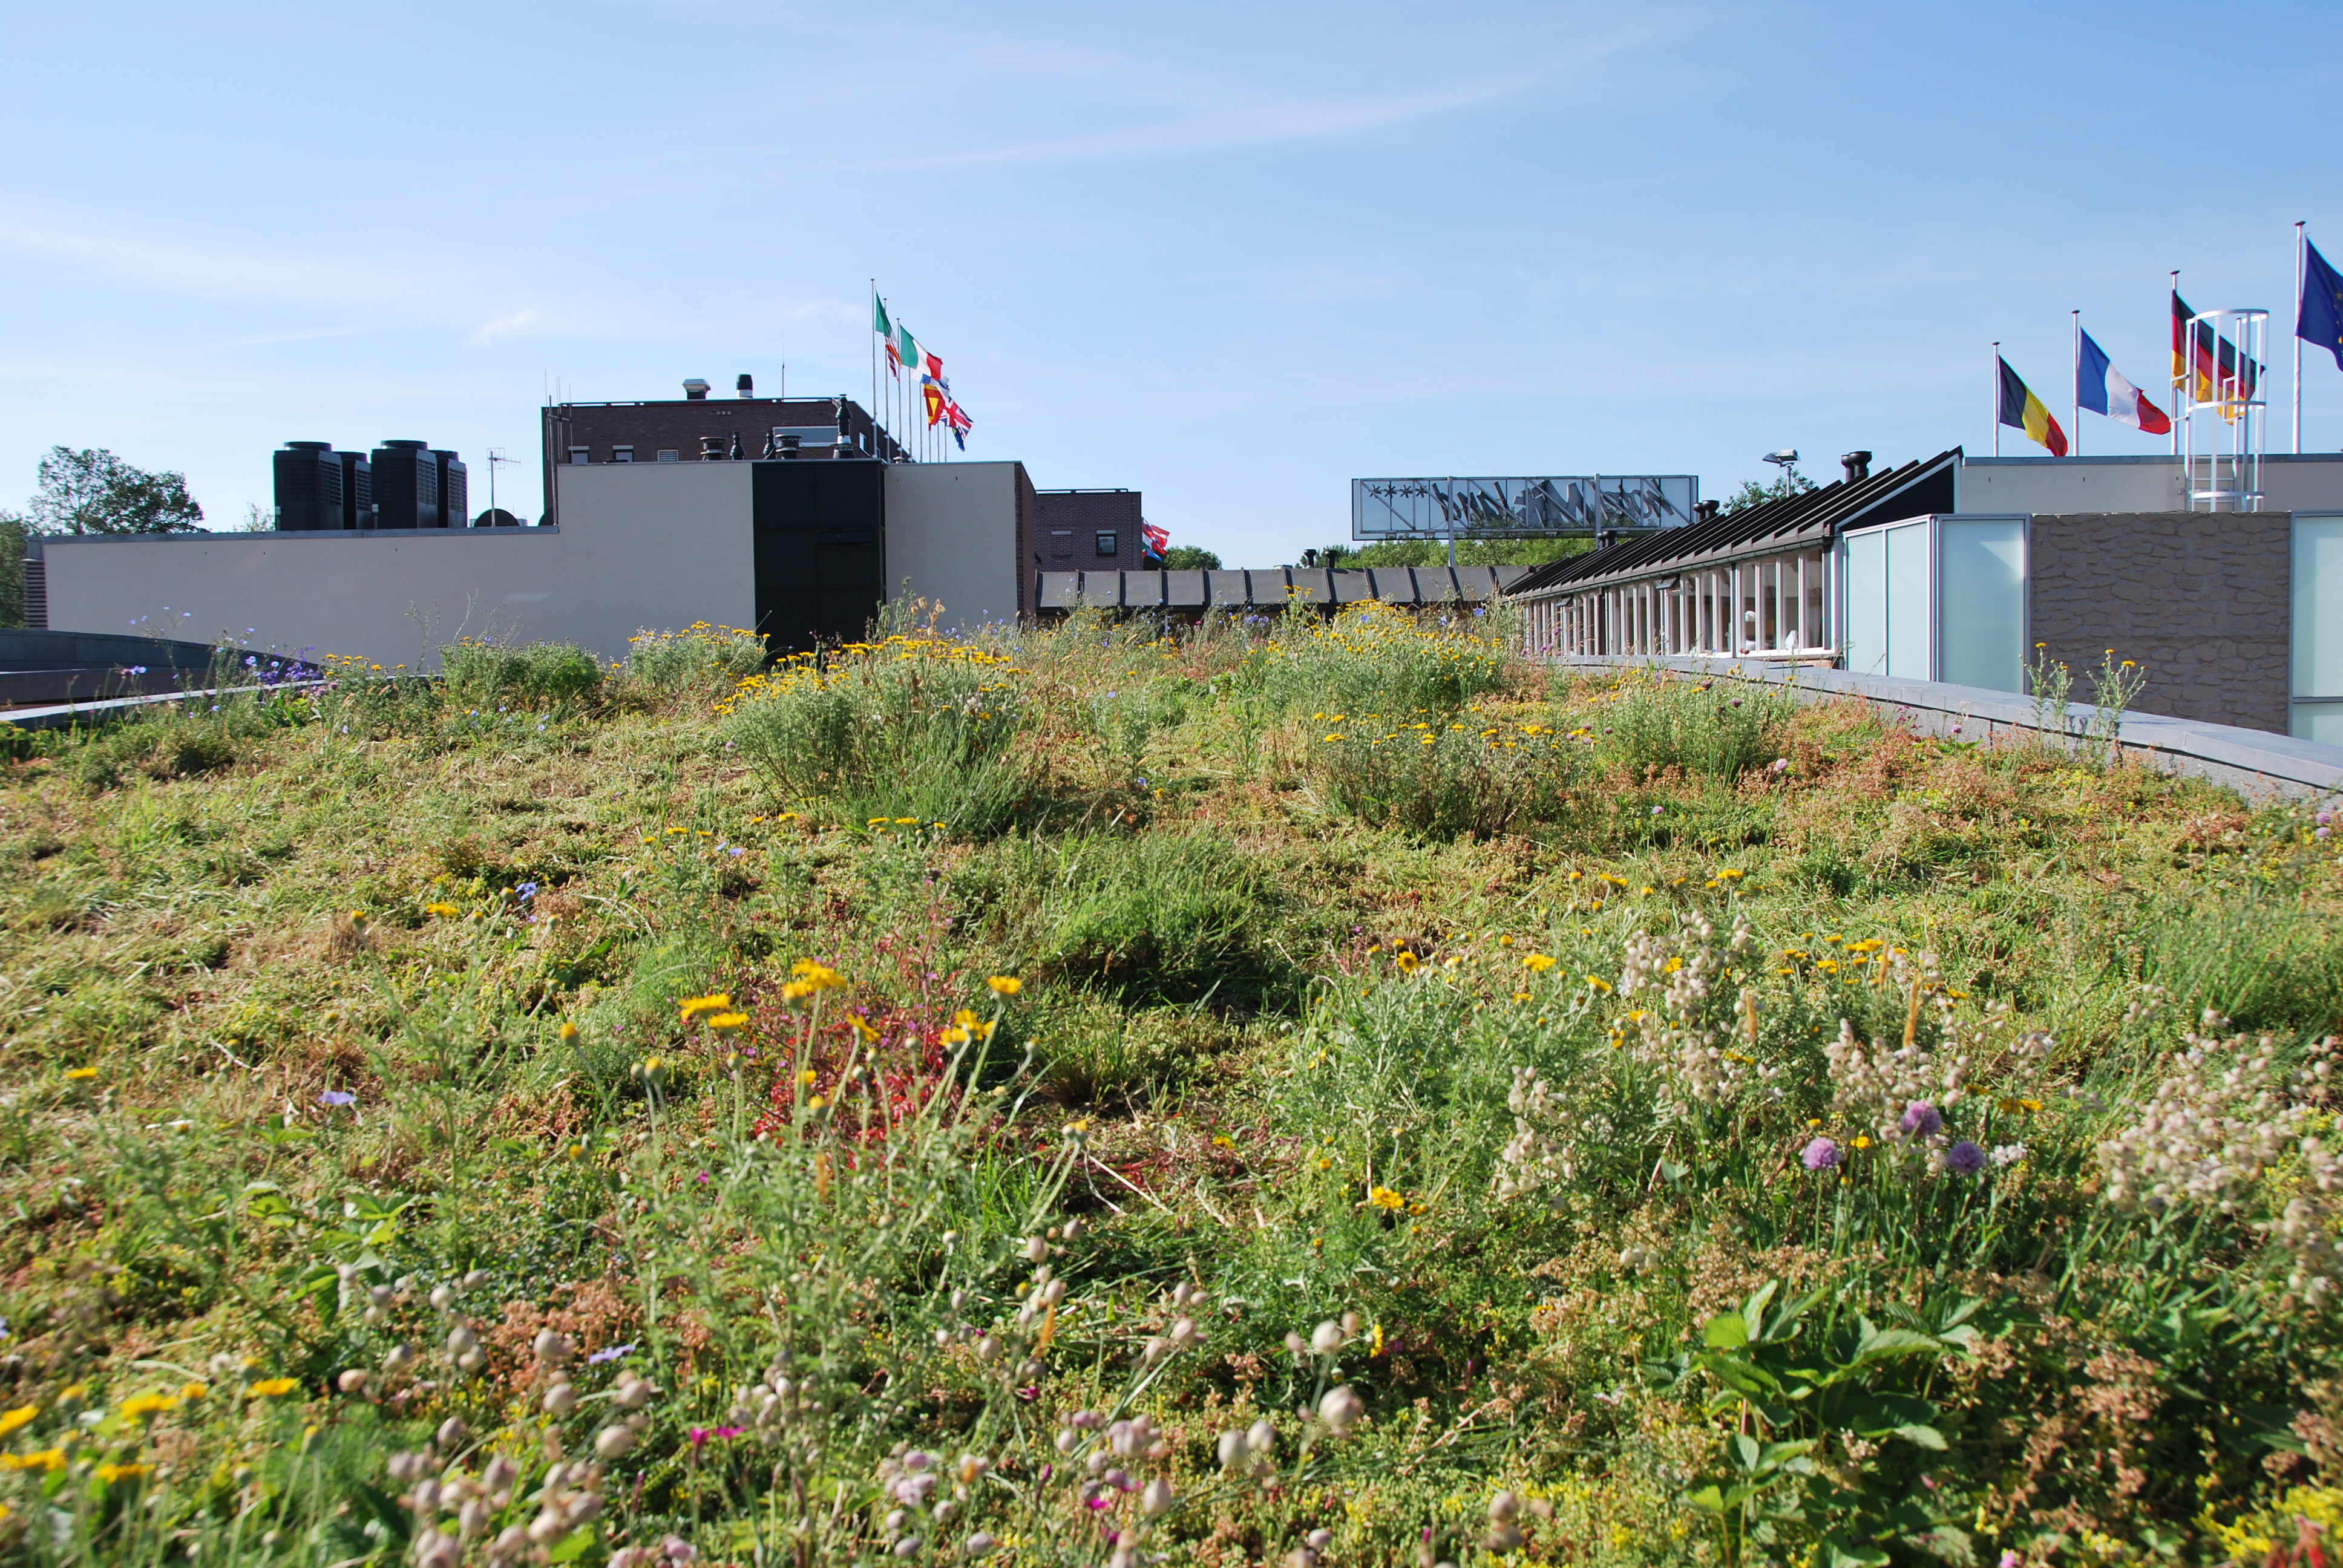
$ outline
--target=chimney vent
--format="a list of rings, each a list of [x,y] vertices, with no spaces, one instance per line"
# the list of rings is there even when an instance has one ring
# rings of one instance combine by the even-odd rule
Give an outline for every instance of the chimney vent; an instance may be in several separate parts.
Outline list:
[[[742,373],[737,377],[736,384],[737,396],[745,400],[753,397],[753,378],[749,374]]]
[[[1721,502],[1711,499],[1698,502],[1695,508],[1695,520],[1704,523],[1715,520],[1720,513]]]
[[[707,400],[710,385],[704,379],[697,377],[685,379],[682,385],[687,399],[695,401]]]
[[[725,447],[723,437],[716,436],[703,436],[701,439],[701,461],[725,460]]]
[[[1855,450],[1843,455],[1841,459],[1846,480],[1850,485],[1863,481],[1868,477],[1873,454],[1870,450]]]

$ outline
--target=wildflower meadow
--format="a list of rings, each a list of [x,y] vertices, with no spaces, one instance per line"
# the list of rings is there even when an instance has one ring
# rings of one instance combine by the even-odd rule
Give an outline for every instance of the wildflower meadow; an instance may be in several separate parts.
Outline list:
[[[1920,737],[1865,706],[1647,672],[1565,673],[1524,661],[1502,612],[1064,621],[958,635],[896,605],[862,643],[779,661],[729,628],[646,633],[617,666],[568,648],[460,644],[437,675],[325,659],[317,677],[70,734],[8,732],[0,809],[0,1559],[33,1563],[1044,1565],[1704,1564],[2324,1568],[2343,1513],[2343,1138],[2334,1126],[2343,996],[2343,865],[2326,815],[2153,772],[2107,741],[1996,746]]]

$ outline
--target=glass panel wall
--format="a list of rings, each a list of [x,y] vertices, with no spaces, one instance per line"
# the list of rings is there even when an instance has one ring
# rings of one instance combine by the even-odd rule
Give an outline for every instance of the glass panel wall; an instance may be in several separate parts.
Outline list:
[[[2292,524],[2291,689],[2290,734],[2322,743],[2343,746],[2343,516],[2296,513]]]
[[[2016,518],[1968,519],[1939,518],[1939,626],[1940,677],[1944,681],[2014,693],[2022,692],[2026,624],[2026,521]]]

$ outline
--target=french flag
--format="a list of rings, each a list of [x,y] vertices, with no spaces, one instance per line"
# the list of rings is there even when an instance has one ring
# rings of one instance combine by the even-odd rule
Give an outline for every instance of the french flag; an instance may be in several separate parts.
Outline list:
[[[2170,419],[2113,367],[2107,355],[2087,332],[2079,335],[2077,369],[2077,404],[2080,408],[2102,415],[2150,435],[2167,434],[2171,430]]]

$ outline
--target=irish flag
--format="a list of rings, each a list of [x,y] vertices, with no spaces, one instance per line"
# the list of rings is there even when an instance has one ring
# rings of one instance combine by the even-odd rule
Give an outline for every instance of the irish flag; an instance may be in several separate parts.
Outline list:
[[[2069,448],[2066,437],[2040,398],[2033,393],[2003,358],[1999,363],[1998,423],[2022,429],[2028,437],[2046,448],[2055,456],[2064,457]]]
[[[2151,435],[2167,434],[2171,428],[2170,419],[2113,367],[2107,355],[2086,331],[2079,337],[2077,371],[2077,406]]]

